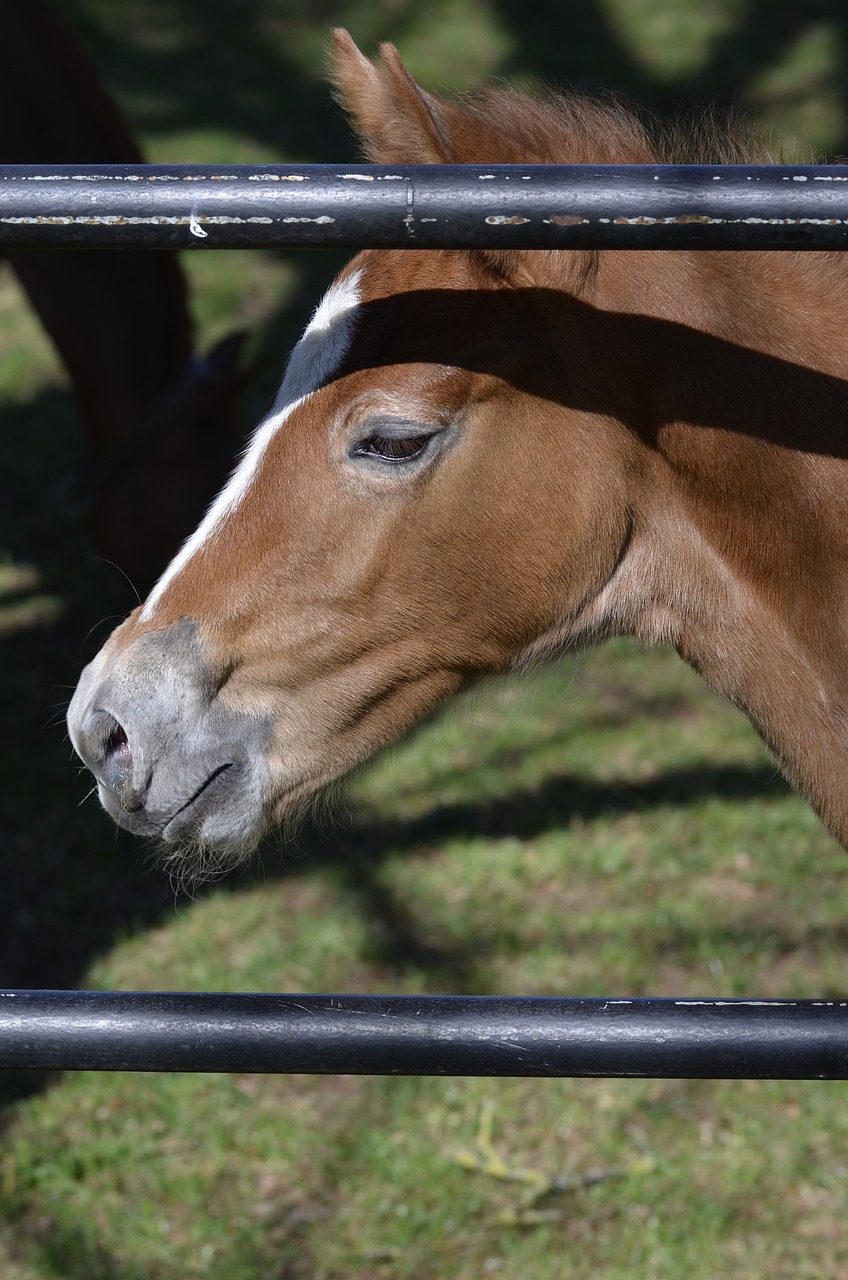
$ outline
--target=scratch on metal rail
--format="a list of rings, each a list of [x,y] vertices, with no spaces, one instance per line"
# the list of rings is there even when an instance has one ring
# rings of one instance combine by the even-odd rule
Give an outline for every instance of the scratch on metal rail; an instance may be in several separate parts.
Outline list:
[[[414,238],[415,234],[414,217],[414,196],[415,198],[414,183],[411,181],[407,181],[406,192],[406,213],[403,221],[410,238]]]

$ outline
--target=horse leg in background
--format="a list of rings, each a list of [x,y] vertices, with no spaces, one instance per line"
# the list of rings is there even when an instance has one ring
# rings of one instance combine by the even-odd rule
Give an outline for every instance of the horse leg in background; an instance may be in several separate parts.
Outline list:
[[[239,440],[235,399],[244,377],[240,369],[242,334],[226,339],[203,361],[194,361],[186,285],[175,253],[118,251],[105,254],[52,250],[8,253],[7,258],[69,371],[89,445],[89,522],[97,548],[144,593],[193,527],[227,474]],[[48,0],[0,0],[0,159],[6,163],[143,163],[142,153],[81,45]]]

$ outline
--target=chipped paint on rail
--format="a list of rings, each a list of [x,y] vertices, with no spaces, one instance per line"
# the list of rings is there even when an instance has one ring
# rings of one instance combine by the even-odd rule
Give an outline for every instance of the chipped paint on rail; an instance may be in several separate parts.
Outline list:
[[[310,223],[320,225],[324,225],[334,223],[336,219],[328,215],[321,215],[316,217],[304,216],[289,216],[279,219],[279,221],[286,224],[303,223]],[[268,219],[269,222],[273,220]]]
[[[760,1007],[773,1008],[796,1007],[798,1002],[793,1000],[757,999],[735,999],[729,1000],[713,999],[695,999],[691,1000],[677,999],[673,1001],[675,1007],[713,1007],[717,1008],[734,1007],[756,1008]]]
[[[162,225],[187,226],[196,234],[193,228],[206,225],[249,224],[274,225],[275,219],[259,215],[246,217],[227,215],[155,215],[151,216],[123,215],[94,215],[78,216],[56,215],[40,215],[36,216],[0,216],[0,224],[19,225],[43,225],[56,226],[75,225],[114,226],[137,225]],[[331,217],[317,218],[285,218],[278,221],[334,222]]]
[[[714,226],[737,226],[746,225],[792,227],[804,225],[823,226],[835,226],[848,225],[848,219],[803,217],[795,218],[760,217],[754,216],[739,218],[719,217],[701,214],[682,214],[666,216],[651,216],[647,215],[629,216],[620,215],[614,219],[615,225],[628,226],[675,226],[696,224]],[[599,217],[598,222],[608,224],[611,219]],[[590,219],[581,219],[588,223]]]

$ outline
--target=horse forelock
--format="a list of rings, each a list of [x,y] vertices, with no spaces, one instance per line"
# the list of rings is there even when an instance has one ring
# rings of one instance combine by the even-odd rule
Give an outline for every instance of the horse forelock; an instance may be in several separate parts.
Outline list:
[[[329,381],[340,367],[349,350],[355,330],[361,295],[362,268],[357,268],[341,276],[328,290],[314,312],[301,338],[292,352],[270,415],[258,427],[251,438],[239,464],[197,528],[180,549],[150,593],[138,617],[138,623],[145,624],[152,621],[157,607],[168,588],[204,545],[209,542],[238,508],[251,488],[270,445],[294,410]]]

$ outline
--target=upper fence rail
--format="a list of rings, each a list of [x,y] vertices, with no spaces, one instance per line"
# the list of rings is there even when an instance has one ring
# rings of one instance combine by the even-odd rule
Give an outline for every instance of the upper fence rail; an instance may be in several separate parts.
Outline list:
[[[0,250],[30,248],[154,249],[275,248],[712,249],[848,249],[848,166],[485,165],[381,166],[327,164],[254,166],[144,165],[0,165]]]

